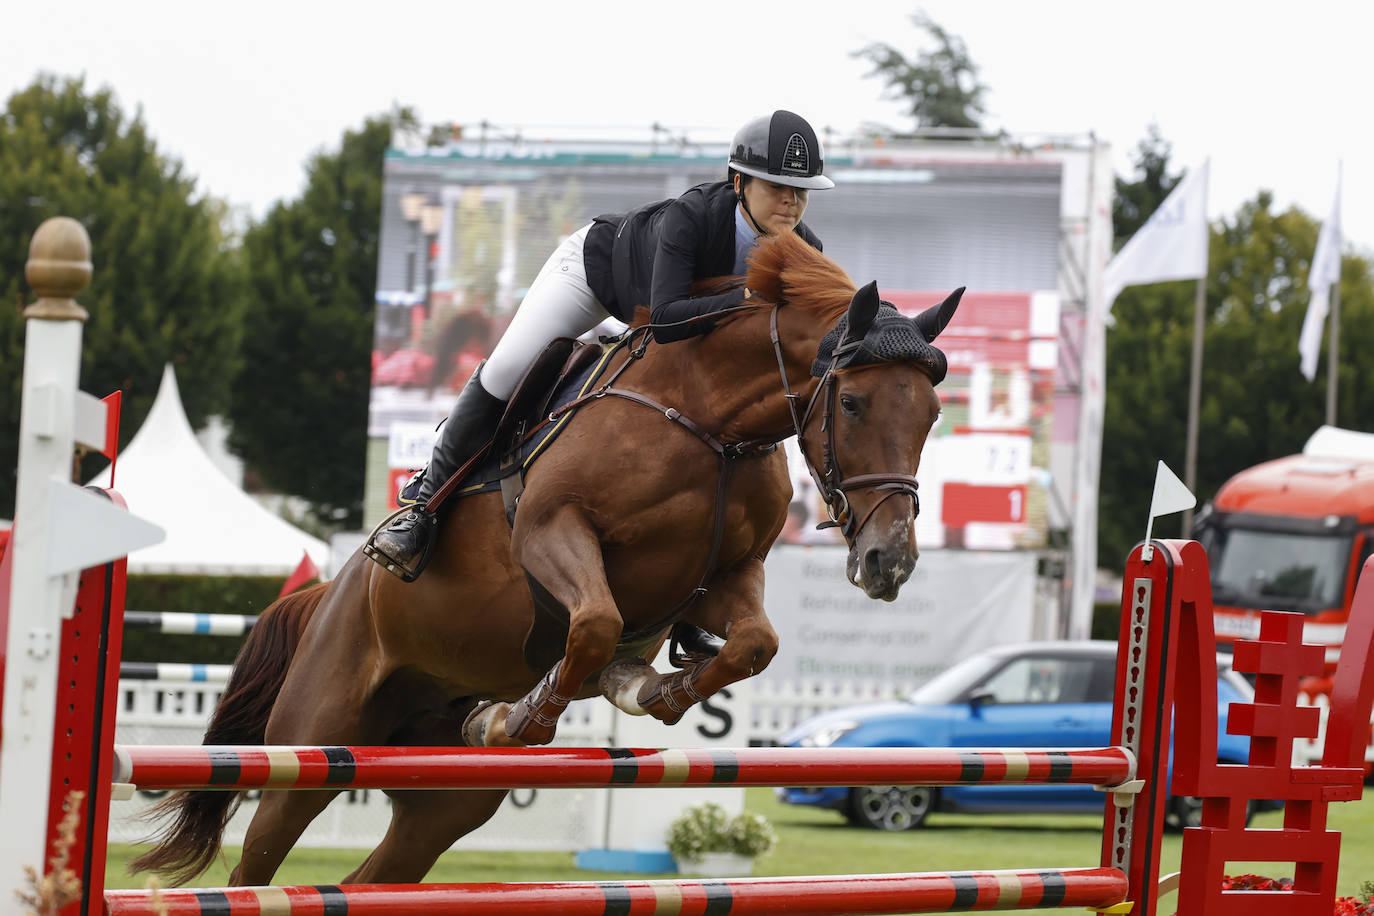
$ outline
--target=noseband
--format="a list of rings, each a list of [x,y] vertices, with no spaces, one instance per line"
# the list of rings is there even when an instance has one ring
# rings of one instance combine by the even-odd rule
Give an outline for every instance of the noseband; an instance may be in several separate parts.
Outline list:
[[[785,365],[778,327],[778,306],[774,306],[770,318],[770,334],[795,432],[806,466],[826,506],[830,521],[817,526],[823,528],[837,527],[850,545],[880,506],[891,497],[901,494],[909,495],[913,502],[913,520],[920,510],[917,478],[913,475],[890,473],[864,474],[846,477],[839,467],[836,448],[834,415],[837,396],[837,366],[862,345],[862,341],[853,341],[836,348],[804,412],[798,414],[798,405],[801,395],[792,391]],[[857,523],[849,503],[847,491],[865,488],[886,491]],[[822,466],[818,469],[811,457],[804,431],[818,407],[821,411]]]

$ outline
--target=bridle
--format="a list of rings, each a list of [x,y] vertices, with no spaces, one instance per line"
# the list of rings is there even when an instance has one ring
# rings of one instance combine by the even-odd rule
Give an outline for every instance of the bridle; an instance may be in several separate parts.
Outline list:
[[[803,413],[798,413],[801,394],[792,390],[785,363],[778,322],[780,305],[770,305],[770,338],[777,360],[780,379],[804,462],[828,511],[829,521],[819,524],[818,529],[837,527],[850,546],[879,507],[893,496],[909,495],[913,503],[913,519],[919,515],[918,481],[914,475],[891,473],[861,474],[846,478],[838,465],[834,417],[837,398],[837,372],[864,344],[860,338],[837,345]],[[626,344],[630,346],[629,358],[607,382],[594,391],[560,408],[558,414],[575,408],[583,401],[613,395],[641,403],[682,425],[708,445],[723,463],[716,519],[723,520],[722,508],[731,460],[771,451],[787,435],[763,437],[736,443],[721,443],[676,409],[664,406],[636,392],[612,387],[618,376],[646,351],[653,330],[764,308],[762,305],[741,305],[674,323],[640,325],[627,334]],[[867,488],[886,491],[856,523],[849,501],[848,491]],[[811,456],[805,431],[818,407],[821,411],[821,466],[819,470]],[[711,553],[714,559],[721,533],[718,528]],[[632,342],[638,333],[643,335],[637,344]]]
[[[837,345],[803,413],[798,413],[801,394],[792,390],[785,363],[778,322],[779,305],[740,305],[677,322],[643,324],[628,331],[616,346],[628,348],[628,358],[603,384],[554,410],[534,431],[589,402],[609,395],[633,401],[650,408],[687,429],[708,446],[722,462],[722,466],[711,557],[714,561],[723,533],[723,505],[734,460],[772,451],[788,434],[762,437],[735,443],[722,442],[678,410],[632,390],[615,387],[615,382],[629,366],[644,356],[655,329],[669,328],[770,307],[770,336],[785,397],[804,462],[826,506],[830,521],[819,524],[818,528],[838,527],[848,544],[852,543],[879,507],[894,495],[909,495],[913,502],[913,519],[919,514],[918,479],[913,475],[890,473],[861,474],[846,478],[838,465],[834,418],[837,395],[837,372],[864,344],[860,338]],[[847,492],[865,487],[887,492],[856,523]],[[804,431],[818,408],[821,412],[821,466],[817,469]]]
[[[818,528],[839,527],[847,543],[851,545],[878,508],[891,497],[901,494],[909,495],[913,502],[913,520],[919,513],[918,481],[914,475],[891,473],[864,474],[845,477],[839,466],[835,444],[835,406],[837,399],[837,371],[843,362],[863,345],[862,339],[852,340],[836,347],[803,414],[797,413],[801,394],[792,392],[785,364],[778,326],[779,306],[774,305],[770,318],[770,335],[794,429],[805,464],[826,506],[830,521],[822,524]],[[877,500],[856,525],[847,494],[848,490],[871,488],[887,493]],[[822,462],[819,470],[811,457],[804,431],[819,405],[821,410]]]
[[[697,587],[661,621],[621,638],[633,638],[683,618],[691,604],[707,593],[706,584],[714,572],[724,538],[726,501],[736,461],[773,452],[787,435],[796,434],[806,465],[827,507],[830,520],[818,528],[838,527],[850,546],[881,503],[895,495],[906,494],[913,499],[913,519],[919,511],[916,476],[890,473],[856,475],[846,478],[838,467],[834,436],[834,407],[836,399],[836,374],[844,361],[862,346],[862,339],[838,345],[803,414],[797,411],[801,394],[791,390],[778,327],[779,305],[770,305],[770,337],[778,363],[781,382],[793,424],[793,431],[737,442],[723,442],[678,410],[641,393],[614,385],[628,367],[645,355],[655,329],[674,327],[762,309],[763,305],[741,305],[672,323],[654,323],[639,325],[624,334],[615,344],[616,349],[626,348],[628,357],[602,384],[553,410],[538,426],[526,433],[527,437],[587,403],[610,396],[642,404],[689,431],[714,452],[720,464],[712,538],[705,570]],[[856,523],[848,501],[847,490],[870,488],[889,491]],[[821,425],[824,435],[821,469],[817,469],[810,456],[804,431],[818,407],[822,410]]]

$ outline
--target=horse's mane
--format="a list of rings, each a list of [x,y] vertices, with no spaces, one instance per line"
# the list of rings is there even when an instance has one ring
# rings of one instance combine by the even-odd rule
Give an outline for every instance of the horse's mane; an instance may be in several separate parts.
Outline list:
[[[746,277],[730,276],[700,280],[693,284],[693,295],[700,296],[720,294],[744,285],[768,302],[814,312],[824,324],[831,324],[845,313],[857,288],[846,272],[835,262],[793,232],[761,239],[749,258],[748,271]],[[650,313],[646,305],[635,310],[632,326],[639,326],[649,323]]]
[[[771,302],[813,312],[826,324],[836,321],[845,313],[857,289],[853,281],[839,265],[793,232],[760,240],[750,257],[746,285],[761,297]]]

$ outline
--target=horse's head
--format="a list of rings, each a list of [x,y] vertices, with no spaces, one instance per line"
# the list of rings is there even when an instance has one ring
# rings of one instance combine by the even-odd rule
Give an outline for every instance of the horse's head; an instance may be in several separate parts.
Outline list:
[[[924,443],[941,409],[934,387],[944,378],[947,366],[944,354],[930,344],[953,316],[964,289],[955,290],[944,302],[911,319],[879,299],[875,283],[856,292],[844,318],[823,338],[811,373],[820,379],[803,424],[802,447],[832,518],[849,544],[848,577],[871,597],[892,601],[912,571],[918,555],[913,522],[919,509],[915,477]]]

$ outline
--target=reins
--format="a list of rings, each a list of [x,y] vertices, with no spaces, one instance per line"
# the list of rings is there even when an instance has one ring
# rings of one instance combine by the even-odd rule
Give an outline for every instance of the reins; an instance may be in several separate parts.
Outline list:
[[[779,306],[741,305],[675,322],[641,324],[625,333],[612,350],[627,349],[628,357],[603,384],[553,410],[524,436],[524,442],[549,425],[586,404],[607,397],[616,397],[648,407],[691,433],[715,453],[720,464],[711,543],[705,568],[697,586],[661,621],[622,638],[632,638],[680,619],[695,601],[707,593],[706,584],[714,572],[723,541],[729,487],[736,460],[771,453],[788,434],[761,437],[739,442],[723,442],[678,410],[639,392],[614,386],[623,373],[646,353],[654,330],[678,327],[770,307],[770,338],[775,354],[784,395],[804,460],[831,517],[817,528],[837,527],[850,544],[884,501],[901,493],[912,496],[915,514],[919,513],[916,476],[892,473],[864,474],[846,478],[839,468],[835,445],[836,374],[841,362],[863,345],[861,340],[837,346],[804,411],[799,413],[800,392],[793,392],[785,363],[778,323]],[[890,491],[876,502],[856,525],[846,492],[869,487]],[[821,427],[824,437],[821,469],[817,468],[810,454],[804,431],[818,407],[822,410]],[[489,451],[490,443],[447,480],[427,505],[438,505],[452,488]]]
[[[772,305],[770,313],[770,340],[776,356],[783,391],[804,461],[826,505],[830,520],[818,528],[839,527],[847,542],[852,543],[884,501],[903,493],[913,498],[913,517],[919,514],[918,481],[914,475],[879,473],[845,477],[839,466],[835,444],[836,373],[842,361],[862,347],[862,339],[837,346],[805,410],[799,415],[798,408],[801,394],[792,390],[786,368],[778,322],[780,306]],[[638,344],[631,347],[628,358],[603,386],[553,411],[545,422],[551,422],[588,401],[613,395],[649,407],[694,434],[716,454],[721,464],[711,545],[707,564],[697,587],[673,611],[664,622],[680,619],[694,601],[707,593],[706,583],[714,571],[724,534],[725,506],[735,459],[772,452],[787,435],[763,437],[736,443],[723,443],[679,411],[635,391],[614,387],[614,382],[631,363],[644,356],[654,329],[673,327],[708,318],[714,320],[724,315],[756,310],[765,306],[744,305],[670,324],[645,324],[631,331],[620,345],[629,345],[638,333],[643,334]],[[818,470],[809,453],[804,431],[818,405],[822,405],[821,428],[825,437],[822,452],[822,468]],[[871,488],[885,492],[857,523],[849,507],[848,490]]]
[[[637,400],[667,414],[667,409],[636,393],[611,387],[623,372],[636,360],[642,357],[647,349],[652,330],[658,328],[671,328],[695,323],[708,318],[714,321],[726,315],[755,310],[763,306],[741,305],[675,322],[640,325],[627,332],[616,344],[611,353],[630,346],[629,359],[622,363],[603,385],[563,405],[524,433],[521,442],[527,441],[561,417],[591,401],[604,397],[608,394]],[[433,514],[474,468],[489,455],[494,443],[489,441],[449,476],[424,505],[424,511]],[[714,449],[724,448],[685,416],[680,422]],[[636,337],[640,337],[639,343],[633,346]]]
[[[693,434],[715,453],[720,465],[711,542],[706,565],[697,586],[661,621],[621,638],[633,638],[640,633],[659,630],[666,624],[679,620],[696,601],[708,592],[707,583],[714,573],[723,541],[729,486],[737,459],[753,457],[773,452],[783,437],[764,437],[733,443],[723,442],[674,407],[664,405],[640,392],[614,386],[618,378],[631,364],[645,355],[655,329],[677,327],[706,319],[715,320],[725,316],[764,308],[756,305],[742,305],[672,323],[650,323],[633,328],[616,347],[629,347],[628,357],[604,384],[552,411],[539,427],[556,422],[559,418],[591,401],[609,396],[618,397],[648,407]]]

